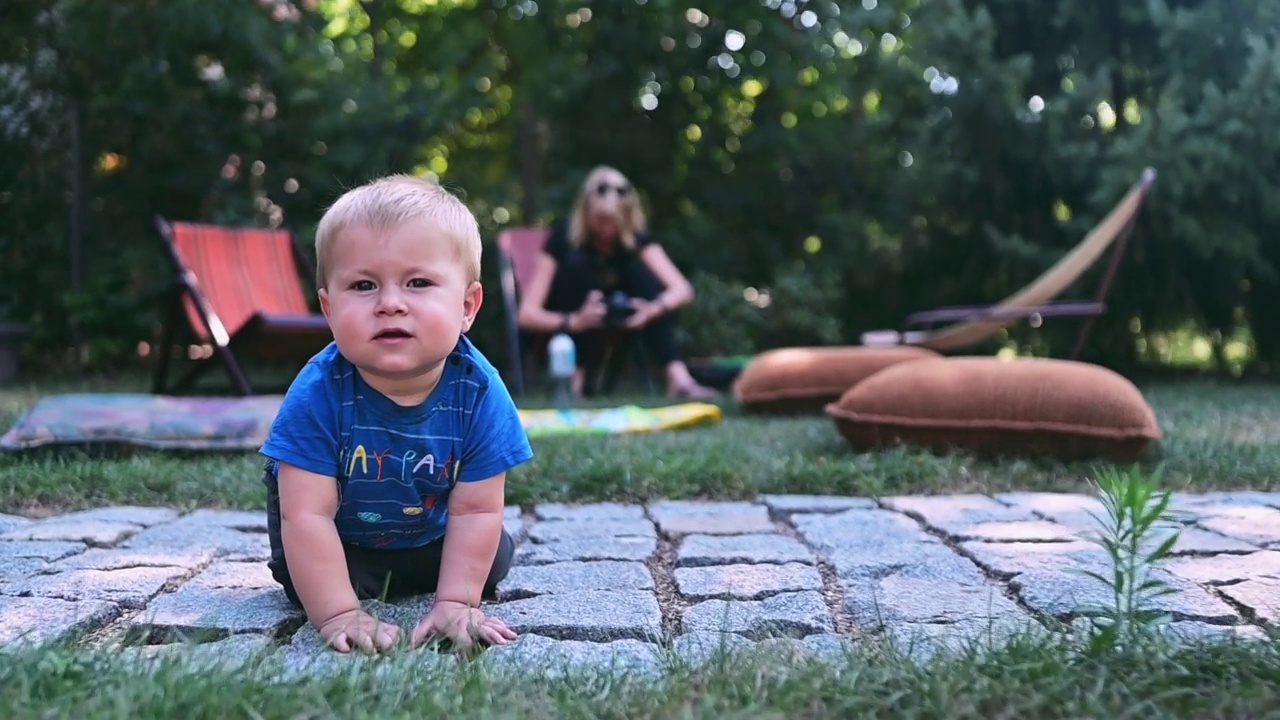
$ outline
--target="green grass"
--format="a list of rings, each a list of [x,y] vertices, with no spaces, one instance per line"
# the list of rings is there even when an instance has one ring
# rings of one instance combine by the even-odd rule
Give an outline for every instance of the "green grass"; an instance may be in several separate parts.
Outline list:
[[[287,682],[255,672],[188,672],[168,663],[144,675],[132,672],[107,649],[69,646],[5,652],[0,667],[0,716],[18,718],[328,718],[508,717],[515,718],[804,718],[815,717],[976,718],[1010,717],[1249,718],[1280,717],[1280,643],[1224,641],[1181,648],[1155,643],[1114,649],[1092,656],[1043,635],[1021,638],[988,653],[945,656],[928,664],[891,652],[872,641],[860,641],[846,665],[803,664],[775,651],[695,670],[678,667],[661,682],[612,672],[548,681],[537,676],[499,676],[474,666],[440,669],[414,662],[415,653],[378,661],[378,672],[360,671],[334,678],[314,677]],[[716,426],[655,435],[561,438],[534,441],[537,459],[513,473],[508,497],[511,502],[672,497],[749,497],[761,492],[871,494],[1039,489],[1084,491],[1094,468],[1030,459],[989,461],[903,449],[871,454],[852,453],[826,418],[775,419],[744,417],[727,405],[725,422]],[[260,459],[255,453],[211,454],[133,453],[117,457],[93,457],[64,451],[0,456],[0,511],[50,511],[122,503],[261,508]],[[1280,471],[1280,388],[1198,382],[1144,386],[1166,435],[1155,461],[1164,464],[1163,484],[1177,489],[1276,488]],[[7,426],[43,395],[80,390],[141,390],[141,379],[76,379],[0,391],[0,428]]]
[[[865,717],[924,718],[1275,718],[1280,704],[1280,644],[1230,641],[1175,648],[1161,643],[1087,658],[1059,641],[1020,639],[992,652],[943,656],[928,665],[868,643],[833,665],[805,663],[772,651],[712,662],[700,669],[676,666],[665,681],[607,671],[546,681],[535,676],[482,671],[481,666],[441,667],[413,663],[413,656],[388,660],[383,672],[358,671],[335,678],[274,682],[253,671],[185,674],[167,660],[151,675],[132,674],[109,658],[55,649],[23,652],[0,665],[0,713],[14,719],[55,717],[104,718],[365,718],[481,717],[486,718],[772,718]]]
[[[870,495],[1013,490],[1085,491],[1093,466],[1030,458],[987,461],[960,454],[940,456],[909,448],[866,454],[851,451],[826,417],[776,419],[744,416],[727,400],[724,421],[718,425],[657,434],[536,439],[534,460],[510,473],[507,501],[514,503],[605,500],[638,501],[661,497],[750,498],[761,492]],[[61,450],[0,455],[0,511],[35,513],[92,507],[110,503],[164,504],[182,508],[203,507],[262,508],[261,459],[256,453],[187,453],[135,452],[106,457]],[[1178,490],[1269,489],[1280,487],[1280,386],[1197,381],[1143,386],[1143,391],[1155,409],[1165,437],[1147,464],[1163,463],[1165,484]],[[145,380],[135,378],[43,382],[0,390],[0,427],[7,429],[22,411],[47,394],[87,390],[145,391]],[[660,399],[624,397],[611,402],[656,402]]]

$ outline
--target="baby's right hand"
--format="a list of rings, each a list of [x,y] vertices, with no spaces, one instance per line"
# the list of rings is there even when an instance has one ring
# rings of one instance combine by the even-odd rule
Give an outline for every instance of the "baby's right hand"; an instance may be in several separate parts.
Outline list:
[[[326,643],[339,652],[346,653],[357,648],[367,653],[374,653],[391,649],[398,641],[401,630],[397,625],[383,622],[362,610],[358,609],[339,614],[326,621],[319,628],[319,633]]]

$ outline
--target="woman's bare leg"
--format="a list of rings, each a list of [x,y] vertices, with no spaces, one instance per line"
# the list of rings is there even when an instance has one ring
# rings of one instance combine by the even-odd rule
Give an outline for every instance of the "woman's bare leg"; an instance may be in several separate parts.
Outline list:
[[[711,399],[717,397],[719,393],[713,389],[699,384],[691,375],[686,364],[682,361],[677,360],[669,363],[666,367],[666,374],[667,378],[666,389],[667,396],[697,399]]]

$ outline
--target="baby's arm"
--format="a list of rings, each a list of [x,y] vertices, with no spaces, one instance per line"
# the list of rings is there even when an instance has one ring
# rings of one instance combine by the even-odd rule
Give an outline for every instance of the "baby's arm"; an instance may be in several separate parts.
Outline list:
[[[517,408],[494,370],[486,390],[479,396],[472,412],[455,484],[449,492],[447,514],[435,603],[411,633],[410,644],[415,645],[428,636],[443,633],[457,645],[470,646],[474,637],[488,644],[501,644],[515,639],[516,635],[501,619],[485,616],[479,609],[485,583],[489,578],[502,537],[506,476],[510,469],[530,459],[533,454]]]
[[[437,601],[451,601],[471,607],[479,607],[483,587],[488,578],[500,542],[503,520],[505,480],[506,472],[483,480],[457,483],[449,494],[447,521],[442,552],[440,572],[437,589]]]
[[[479,609],[482,593],[499,546],[502,530],[505,472],[483,480],[458,483],[451,492],[435,602],[413,631],[410,638],[411,645],[416,645],[429,637],[443,635],[460,647],[471,647],[473,637],[491,645],[503,644],[516,638],[516,634],[499,619],[485,616]]]
[[[334,521],[339,502],[335,479],[304,470],[283,462],[278,467],[282,543],[291,580],[309,620],[333,647],[343,653],[358,645],[367,651],[392,646],[398,636],[398,627],[378,621],[364,613],[350,581],[345,555]]]
[[[338,494],[335,480],[281,462],[279,466],[279,486],[282,541],[289,573],[309,620],[318,627],[339,614],[359,609],[360,604],[348,580],[348,570],[343,550],[334,520],[338,506]]]

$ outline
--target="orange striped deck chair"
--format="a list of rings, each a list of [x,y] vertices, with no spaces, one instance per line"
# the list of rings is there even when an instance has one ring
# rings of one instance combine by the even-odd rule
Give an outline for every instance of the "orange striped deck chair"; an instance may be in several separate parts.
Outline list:
[[[300,277],[300,261],[289,231],[175,222],[157,216],[156,224],[177,274],[166,319],[163,323],[152,390],[159,395],[185,393],[214,363],[224,365],[236,393],[248,396],[260,391],[248,379],[242,359],[250,358],[301,365],[334,339],[324,317],[310,310]],[[166,382],[178,348],[192,361],[189,371],[171,386]]]

